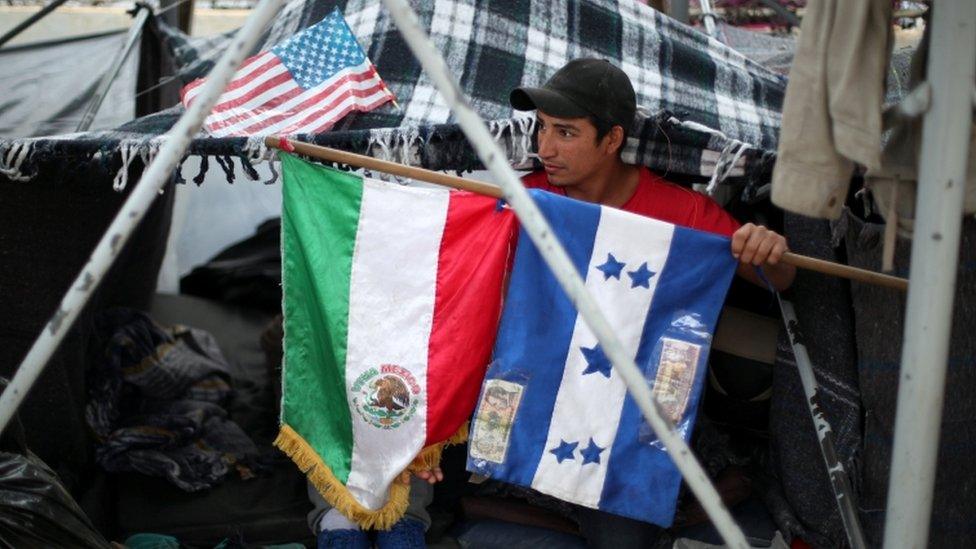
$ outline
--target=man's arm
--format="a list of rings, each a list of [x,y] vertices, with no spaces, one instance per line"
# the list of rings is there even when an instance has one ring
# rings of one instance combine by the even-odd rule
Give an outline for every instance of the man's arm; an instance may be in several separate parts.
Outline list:
[[[736,273],[753,283],[762,287],[767,287],[766,282],[761,279],[756,269],[760,267],[769,283],[778,291],[782,291],[790,287],[795,277],[796,271],[795,267],[781,262],[782,255],[789,250],[785,237],[765,227],[747,223],[739,228],[732,236],[731,250],[734,257],[740,262]]]

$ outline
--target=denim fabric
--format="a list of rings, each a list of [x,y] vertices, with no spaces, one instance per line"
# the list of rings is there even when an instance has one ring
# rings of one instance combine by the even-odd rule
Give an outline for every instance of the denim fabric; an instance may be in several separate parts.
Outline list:
[[[425,536],[426,525],[420,521],[405,517],[399,521],[388,531],[378,531],[376,537],[376,544],[379,549],[422,549],[426,547]]]
[[[320,532],[317,536],[317,549],[369,549],[371,545],[366,533],[360,530],[353,530],[332,530]]]

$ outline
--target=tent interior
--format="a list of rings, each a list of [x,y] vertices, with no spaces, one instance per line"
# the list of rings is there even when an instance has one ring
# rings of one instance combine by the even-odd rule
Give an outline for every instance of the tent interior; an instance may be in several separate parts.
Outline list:
[[[305,476],[274,446],[280,397],[280,171],[260,136],[215,138],[200,134],[68,334],[17,414],[23,429],[4,432],[0,463],[44,470],[64,489],[24,492],[14,468],[0,475],[0,521],[12,545],[102,546],[140,534],[170,534],[185,546],[315,544],[305,516],[311,509]],[[843,217],[834,223],[781,212],[768,199],[793,38],[754,36],[723,24],[727,45],[633,0],[570,0],[557,10],[550,3],[432,0],[412,3],[463,89],[517,169],[532,169],[534,118],[512,112],[507,92],[518,85],[538,85],[568,59],[590,54],[618,62],[634,80],[642,115],[633,129],[623,158],[714,197],[741,222],[760,222],[783,233],[794,252],[875,270],[880,267],[884,221],[854,178]],[[11,377],[161,144],[160,137],[181,115],[179,87],[206,75],[229,42],[229,35],[194,38],[150,15],[134,52],[119,71],[90,130],[72,133],[102,73],[125,39],[116,33],[0,49],[0,114],[0,376]],[[815,547],[841,547],[847,540],[774,294],[763,289],[735,281],[715,337],[706,391],[692,447],[754,547],[769,547],[799,537]],[[881,543],[905,303],[903,294],[802,270],[785,297],[794,304],[821,389],[818,403],[833,428],[837,451],[859,499],[860,517],[872,546]],[[491,179],[378,0],[293,0],[281,11],[254,51],[264,49],[319,21],[337,5],[401,105],[346,116],[330,132],[300,136],[301,140],[482,180]],[[468,483],[462,446],[445,452],[446,480],[436,486],[428,542],[434,546],[583,547],[584,543],[565,508],[503,485]],[[965,219],[944,425],[932,525],[932,546],[963,546],[976,541],[976,530],[966,510],[976,508],[976,481],[965,469],[976,423],[972,365],[976,342],[960,328],[976,322],[976,307],[962,299],[976,284],[976,221]],[[133,379],[125,369],[135,347],[163,334],[192,348],[206,348],[207,337],[185,326],[210,333],[220,348],[197,379]],[[166,390],[183,392],[202,375],[226,385],[214,404],[156,417]],[[721,540],[693,496],[684,493],[670,537],[720,545]],[[904,97],[911,47],[893,55],[888,102]],[[910,239],[897,239],[894,274],[908,275]],[[120,419],[122,405],[143,411]],[[223,433],[214,450],[206,434]],[[230,439],[234,450],[218,451]]]

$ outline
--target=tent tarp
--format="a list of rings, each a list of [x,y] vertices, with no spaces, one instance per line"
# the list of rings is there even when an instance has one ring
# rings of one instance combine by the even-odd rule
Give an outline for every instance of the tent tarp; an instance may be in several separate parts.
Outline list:
[[[587,55],[606,58],[621,66],[634,82],[640,106],[650,115],[637,121],[624,157],[678,177],[700,178],[711,173],[729,141],[717,134],[674,126],[674,119],[694,122],[755,147],[741,161],[746,173],[766,172],[775,149],[786,79],[753,62],[736,51],[633,0],[617,2],[571,0],[559,5],[543,0],[499,4],[487,1],[435,0],[415,3],[415,8],[473,105],[503,142],[513,162],[524,163],[531,143],[532,118],[516,118],[507,100],[511,89],[520,85],[539,85],[568,59]],[[479,164],[449,112],[377,0],[337,2],[384,80],[398,97],[402,110],[387,105],[370,113],[348,115],[332,132],[304,138],[321,144],[391,158],[434,169],[475,169]],[[0,152],[7,174],[31,175],[41,162],[88,163],[94,159],[107,169],[119,169],[123,151],[150,156],[158,144],[158,136],[172,125],[182,109],[178,107],[120,126],[115,130],[27,140],[12,136],[0,140]],[[170,28],[167,36],[185,82],[205,74],[228,42],[226,38],[191,39]],[[262,39],[261,50],[322,19],[337,3],[296,0],[289,3]],[[202,136],[191,145],[190,154],[257,158],[262,152],[257,140],[240,138],[213,139]]]

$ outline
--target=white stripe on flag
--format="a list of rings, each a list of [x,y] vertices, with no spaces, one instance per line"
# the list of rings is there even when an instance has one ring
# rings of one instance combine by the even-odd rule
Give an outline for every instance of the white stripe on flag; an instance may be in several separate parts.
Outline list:
[[[565,500],[595,508],[599,503],[626,392],[625,385],[617,372],[611,369],[609,378],[599,372],[584,374],[588,364],[580,348],[595,348],[597,340],[581,317],[577,315],[563,376],[555,402],[545,448],[531,487]],[[657,281],[666,261],[674,229],[672,225],[603,206],[585,284],[598,303],[626,349],[632,356],[636,355],[646,317],[657,285]],[[620,273],[620,279],[608,278],[596,266],[606,263],[609,254],[625,264]],[[632,287],[633,280],[628,273],[637,271],[646,261],[646,268],[655,273],[648,281],[649,288]],[[577,445],[571,459],[563,459],[561,463],[551,451],[564,442]],[[582,451],[590,446],[591,442],[603,451],[598,452],[599,462],[584,463]]]
[[[291,109],[320,94],[331,86],[338,80],[346,76],[351,76],[369,69],[369,65],[365,63],[357,67],[344,69],[328,80],[315,87],[310,88],[272,108],[259,111],[254,110],[272,99],[298,87],[296,83],[292,80],[268,91],[242,105],[226,111],[212,113],[205,122],[209,126],[245,113],[249,115],[229,125],[218,128],[209,128],[214,135],[228,135],[244,130],[253,125],[286,113]],[[351,81],[340,86],[302,111],[303,116],[296,118],[299,112],[262,130],[275,131],[300,121],[316,110],[333,110],[329,103],[333,98],[348,89],[370,90],[380,84],[378,78],[372,78],[360,82]]]
[[[257,110],[275,98],[302,88],[293,80],[289,80],[273,87],[250,99],[246,103],[221,111],[213,111],[204,122],[215,136],[217,131],[229,132],[228,128],[232,128],[253,123],[255,116],[263,112],[267,117],[278,113],[280,106],[276,106],[264,111]],[[210,126],[233,119],[233,124],[217,128],[210,128]]]
[[[356,96],[349,93],[355,90],[367,93],[386,92],[381,88],[377,88],[378,82],[372,79],[364,82],[349,82],[340,86],[324,97],[317,98],[302,110],[292,113],[284,112],[288,117],[274,122],[261,124],[253,118],[267,119],[267,116],[260,116],[249,119],[252,123],[245,128],[245,133],[253,133],[257,131],[272,133],[286,131],[290,133],[298,133],[289,129],[305,120],[308,117],[318,113],[331,115],[338,111],[347,103],[357,101]],[[283,114],[282,110],[275,108],[276,114]],[[340,99],[344,94],[350,94],[348,97]],[[319,126],[322,122],[317,122],[314,126]]]
[[[370,509],[380,508],[387,498],[386,488],[422,448],[426,435],[427,396],[426,377],[428,346],[432,325],[439,250],[448,207],[449,192],[402,187],[365,178],[350,284],[346,383],[353,428],[353,454],[347,486],[359,503]],[[394,365],[408,369],[421,389],[420,395],[410,394],[411,401],[419,396],[417,409],[411,417],[397,427],[382,429],[366,422],[354,405],[353,385],[360,376],[385,364]]]
[[[372,95],[361,98],[354,96],[347,97],[340,103],[334,105],[328,114],[328,119],[318,117],[308,120],[305,125],[287,128],[285,132],[289,134],[316,133],[325,131],[333,125],[355,107],[367,111],[378,106],[384,102],[389,95],[384,87],[377,87]],[[293,124],[297,124],[309,116],[314,110],[310,109],[292,118]],[[266,128],[257,128],[254,132],[270,133]],[[274,130],[279,133],[283,130]]]
[[[235,74],[229,86],[235,81],[245,77],[275,57],[272,52],[268,51],[260,54],[250,59],[245,61]],[[186,99],[187,103],[193,100],[199,93],[200,84],[186,91]]]
[[[278,63],[262,73],[239,87],[230,90],[222,94],[219,98],[215,108],[219,107],[226,103],[247,97],[249,102],[254,100],[249,98],[252,92],[267,82],[280,75],[288,73],[288,69],[283,65]],[[272,89],[279,87],[281,83],[271,88]],[[259,96],[264,94],[267,92],[260,92]]]

